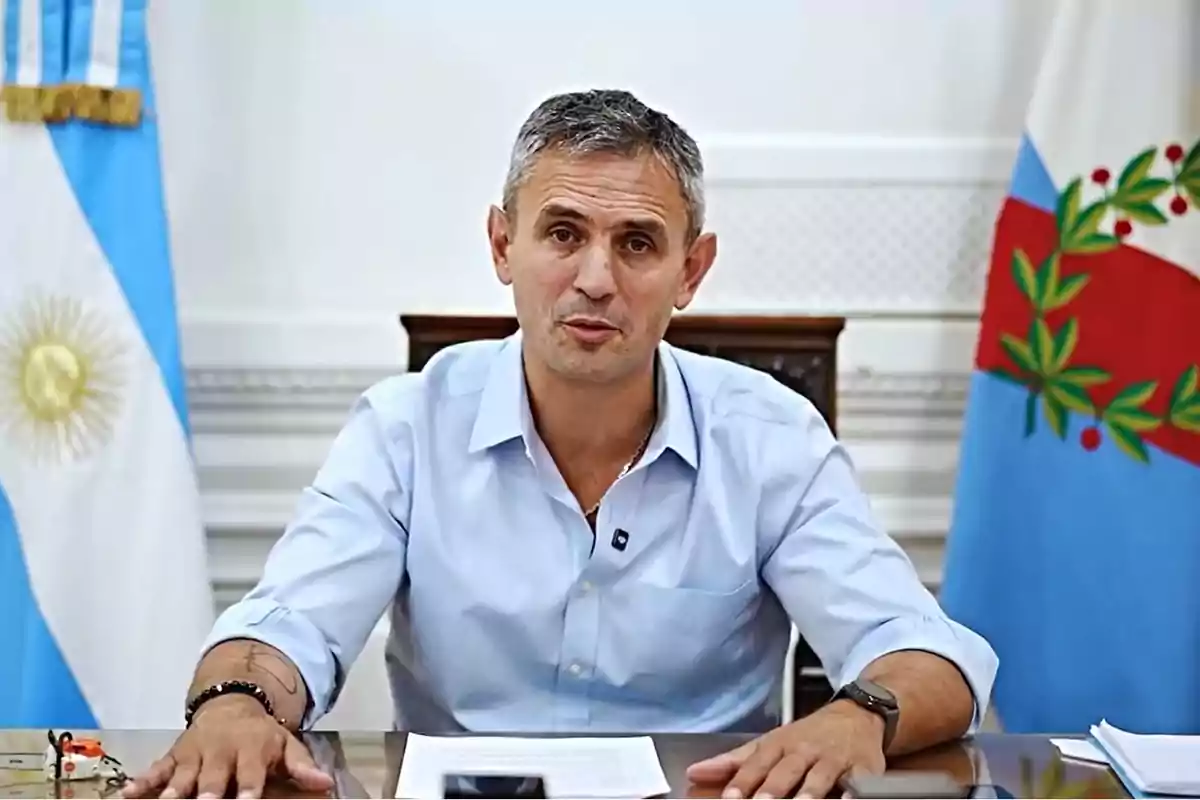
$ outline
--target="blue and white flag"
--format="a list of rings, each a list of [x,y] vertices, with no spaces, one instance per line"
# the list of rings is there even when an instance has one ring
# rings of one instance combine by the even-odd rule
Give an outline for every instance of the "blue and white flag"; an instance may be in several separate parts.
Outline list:
[[[180,728],[184,696],[213,615],[198,492],[190,450],[146,30],[146,0],[0,0],[0,51],[3,55],[3,111],[0,128],[0,727]]]

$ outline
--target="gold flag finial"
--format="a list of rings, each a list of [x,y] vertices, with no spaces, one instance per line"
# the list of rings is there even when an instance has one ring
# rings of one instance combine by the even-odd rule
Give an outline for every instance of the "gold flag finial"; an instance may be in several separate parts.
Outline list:
[[[49,86],[30,86],[6,85],[0,88],[0,104],[4,104],[7,120],[15,123],[60,124],[73,119],[81,119],[97,124],[123,128],[137,127],[143,119],[143,100],[141,92],[135,89],[109,88],[78,84],[62,84]]]

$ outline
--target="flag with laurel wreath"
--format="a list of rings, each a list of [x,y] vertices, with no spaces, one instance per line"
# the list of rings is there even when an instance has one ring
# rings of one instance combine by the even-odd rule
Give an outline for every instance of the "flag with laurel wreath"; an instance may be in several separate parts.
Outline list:
[[[1069,0],[1061,4],[1040,67],[1006,202],[998,219],[967,409],[941,601],[951,615],[989,639],[1001,659],[993,702],[1006,731],[1084,732],[1103,717],[1121,728],[1146,732],[1200,732],[1200,5],[1191,0],[1131,3],[1126,0]]]

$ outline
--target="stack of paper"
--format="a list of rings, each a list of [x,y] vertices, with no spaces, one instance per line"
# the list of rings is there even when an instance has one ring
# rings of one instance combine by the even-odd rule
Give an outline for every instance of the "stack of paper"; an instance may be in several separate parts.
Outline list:
[[[1144,735],[1125,732],[1103,721],[1090,729],[1092,737],[1107,756],[1110,764],[1132,793],[1192,796],[1200,796],[1200,736],[1160,735]]]
[[[670,791],[651,737],[608,738],[430,737],[408,734],[396,792],[397,798],[441,798],[445,776],[458,774],[477,775],[481,774],[542,777],[549,797],[596,798],[644,798],[666,794]]]

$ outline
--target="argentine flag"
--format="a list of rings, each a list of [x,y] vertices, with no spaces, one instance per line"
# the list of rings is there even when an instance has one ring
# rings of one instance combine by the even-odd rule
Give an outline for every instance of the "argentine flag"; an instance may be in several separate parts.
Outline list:
[[[185,694],[213,614],[196,481],[190,453],[146,33],[146,0],[0,0],[0,50],[3,54],[3,112],[0,116],[0,727],[181,728]]]

